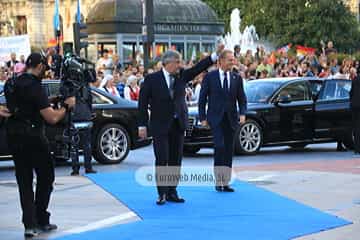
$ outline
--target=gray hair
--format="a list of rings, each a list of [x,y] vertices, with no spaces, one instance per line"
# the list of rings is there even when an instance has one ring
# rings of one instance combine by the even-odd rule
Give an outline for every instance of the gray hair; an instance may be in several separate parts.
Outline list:
[[[167,51],[163,53],[162,57],[162,61],[163,65],[166,65],[171,62],[175,60],[181,60],[181,55],[178,51],[174,50],[167,50]]]

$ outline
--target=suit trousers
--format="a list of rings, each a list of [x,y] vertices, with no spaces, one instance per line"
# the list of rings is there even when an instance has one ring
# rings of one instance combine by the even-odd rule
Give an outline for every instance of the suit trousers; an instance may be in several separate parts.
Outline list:
[[[216,180],[216,186],[227,186],[231,178],[232,164],[232,160],[234,148],[234,130],[231,125],[230,120],[225,112],[222,121],[216,126],[211,126],[213,136],[214,144],[214,172]]]
[[[360,153],[360,108],[358,109],[352,109],[353,129],[354,131],[354,151],[358,153]]]
[[[157,189],[159,195],[177,193],[176,188],[178,184],[180,175],[182,158],[184,137],[184,130],[181,130],[178,119],[173,119],[171,126],[167,134],[157,135],[153,135],[153,147],[156,160],[155,159]]]

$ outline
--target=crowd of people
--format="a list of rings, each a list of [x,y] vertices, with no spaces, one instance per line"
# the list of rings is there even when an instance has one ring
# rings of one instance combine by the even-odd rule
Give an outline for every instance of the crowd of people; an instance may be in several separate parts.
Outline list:
[[[234,62],[233,71],[238,72],[241,77],[246,81],[250,81],[254,79],[276,77],[294,77],[298,76],[307,77],[331,78],[354,79],[360,71],[360,62],[350,57],[342,59],[342,62],[338,62],[338,53],[331,40],[325,45],[316,51],[300,56],[293,54],[289,54],[288,49],[277,51],[276,54],[267,52],[263,46],[259,46],[254,54],[251,49],[243,53],[239,45],[234,46]],[[146,74],[162,69],[162,62],[159,61],[149,68],[145,69],[143,61],[139,60],[130,64],[122,65],[117,54],[110,55],[106,48],[96,63],[97,79],[93,86],[101,89],[115,96],[138,102],[140,86]],[[23,54],[18,60],[15,53],[11,53],[11,60],[5,63],[0,63],[0,82],[3,82],[14,74],[19,74],[25,70],[24,58]],[[186,91],[186,99],[189,104],[197,104],[201,87],[202,80],[206,73],[205,71],[190,82]],[[192,60],[188,61],[183,60],[182,64],[185,69],[193,66],[197,62]],[[48,59],[50,66],[54,60],[52,58],[54,49],[49,49]],[[52,69],[47,73],[46,78],[51,79],[55,77]],[[210,55],[204,51],[200,56],[200,60]]]

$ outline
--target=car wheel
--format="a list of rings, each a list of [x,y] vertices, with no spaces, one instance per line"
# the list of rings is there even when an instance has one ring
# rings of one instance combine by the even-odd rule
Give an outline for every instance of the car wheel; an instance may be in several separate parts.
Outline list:
[[[259,150],[262,144],[263,138],[262,130],[260,126],[256,121],[249,119],[243,124],[239,128],[236,133],[235,144],[235,150],[237,154],[256,154]]]
[[[188,154],[195,154],[200,151],[200,147],[190,146],[184,146],[183,151],[183,152],[185,155]]]
[[[297,149],[301,149],[305,148],[308,144],[304,143],[293,143],[295,144],[290,144],[289,147]]]
[[[113,164],[122,162],[127,156],[130,150],[130,139],[127,130],[118,124],[107,124],[101,128],[96,137],[94,149],[94,156],[96,160],[100,163],[105,164]]]

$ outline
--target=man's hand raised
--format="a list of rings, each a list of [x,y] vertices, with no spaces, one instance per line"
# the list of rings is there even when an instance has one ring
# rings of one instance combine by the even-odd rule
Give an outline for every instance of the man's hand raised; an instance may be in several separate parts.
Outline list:
[[[217,45],[217,49],[216,52],[217,56],[219,56],[225,48],[225,47],[224,43],[220,43]]]

